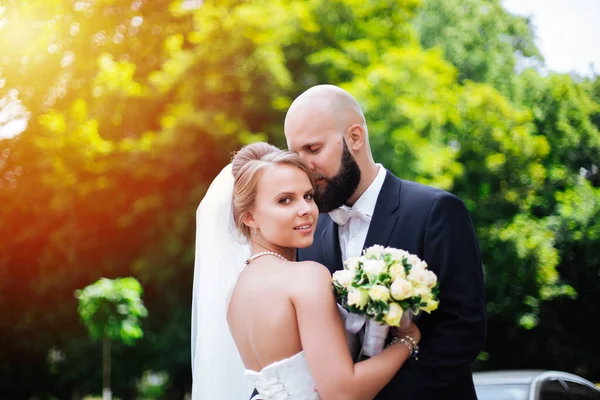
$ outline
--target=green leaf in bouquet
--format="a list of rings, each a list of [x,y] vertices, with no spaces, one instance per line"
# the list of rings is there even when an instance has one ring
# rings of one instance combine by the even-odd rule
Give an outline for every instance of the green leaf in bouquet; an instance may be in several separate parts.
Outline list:
[[[412,268],[412,265],[409,263],[407,258],[405,256],[402,260],[402,265],[404,266],[406,275],[408,276]]]
[[[432,288],[432,296],[434,300],[438,301],[439,299],[439,291],[440,293],[439,287],[439,283],[435,283],[437,284]]]
[[[367,314],[370,317],[376,319],[383,316],[389,309],[389,305],[385,302],[381,301],[370,301],[366,308]]]
[[[406,299],[399,302],[398,303],[404,311],[405,310],[412,308],[412,306],[411,302],[407,299]]]
[[[371,286],[377,283],[379,277],[376,275],[368,275],[368,281],[370,285]]]
[[[353,285],[354,287],[358,287],[363,284],[369,281],[367,275],[362,266],[362,263],[359,263],[359,265],[356,269],[356,271]]]
[[[381,274],[380,274],[378,278],[378,281],[382,284],[388,287],[390,286],[392,282],[392,278],[390,274],[385,272]]]
[[[352,286],[356,288],[360,287],[363,288],[370,288],[372,285],[366,273],[361,273],[360,277],[357,273],[357,278],[353,281]]]
[[[346,289],[338,282],[334,280],[333,281],[333,285],[334,291],[338,292],[339,291],[345,291]]]
[[[388,268],[389,270],[389,268],[394,262],[390,253],[382,253],[381,258],[381,259],[385,261],[387,269]]]
[[[333,288],[334,293],[337,299],[339,300],[341,298],[347,297],[348,291],[343,287],[338,285],[334,285]]]

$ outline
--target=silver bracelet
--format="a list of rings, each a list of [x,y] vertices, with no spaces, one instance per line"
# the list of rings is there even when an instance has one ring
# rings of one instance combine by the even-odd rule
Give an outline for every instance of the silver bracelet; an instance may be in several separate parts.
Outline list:
[[[394,336],[391,340],[386,347],[386,348],[396,343],[401,343],[405,345],[409,350],[409,358],[412,357],[418,360],[418,356],[419,348],[416,341],[409,335],[402,336],[404,337]]]
[[[406,335],[405,338],[406,338],[410,341],[413,346],[413,352],[412,356],[416,359],[414,360],[418,360],[419,348],[418,344],[417,344],[416,340],[409,335]]]
[[[413,348],[412,344],[405,339],[405,337],[394,336],[391,340],[386,346],[386,348],[390,347],[392,345],[397,343],[401,343],[405,345],[409,350],[409,356],[411,356],[413,352]]]

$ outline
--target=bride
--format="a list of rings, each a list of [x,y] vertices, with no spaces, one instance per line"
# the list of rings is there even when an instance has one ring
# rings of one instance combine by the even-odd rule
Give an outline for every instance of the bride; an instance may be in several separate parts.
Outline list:
[[[420,341],[420,332],[413,323],[404,331],[393,330],[394,336],[389,345],[377,356],[355,364],[347,346],[344,326],[331,289],[331,275],[325,267],[315,262],[296,262],[296,249],[311,246],[319,210],[314,201],[314,182],[310,171],[296,154],[280,150],[266,143],[256,143],[243,148],[213,182],[198,210],[192,322],[192,342],[193,400],[208,399],[248,399],[253,388],[260,393],[252,399],[276,400],[347,399],[372,399],[392,378],[413,352],[412,344]]]

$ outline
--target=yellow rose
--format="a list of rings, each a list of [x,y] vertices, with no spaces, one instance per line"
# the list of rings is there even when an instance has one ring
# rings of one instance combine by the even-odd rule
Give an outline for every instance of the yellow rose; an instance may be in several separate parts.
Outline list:
[[[439,303],[440,302],[432,299],[430,299],[425,307],[421,307],[420,309],[428,313],[430,313],[438,308]]]
[[[392,278],[392,280],[396,280],[398,278],[405,278],[406,274],[404,266],[399,262],[396,262],[391,265],[389,269],[389,273]]]
[[[348,294],[348,305],[354,306],[362,310],[367,304],[369,299],[369,294],[366,289],[350,288]]]
[[[387,325],[394,326],[399,326],[403,314],[403,310],[400,305],[394,302],[389,304],[389,309],[384,317],[384,321]]]
[[[390,292],[388,288],[384,286],[380,285],[374,285],[369,289],[368,293],[370,298],[375,301],[379,301],[388,302],[390,299]]]

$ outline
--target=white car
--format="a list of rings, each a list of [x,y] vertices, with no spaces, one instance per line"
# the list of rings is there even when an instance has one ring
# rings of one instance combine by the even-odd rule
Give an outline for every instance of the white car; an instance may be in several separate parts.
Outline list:
[[[573,374],[557,371],[529,370],[516,370],[512,371],[500,371],[474,372],[473,377],[478,400],[600,400],[600,389],[588,380]]]

